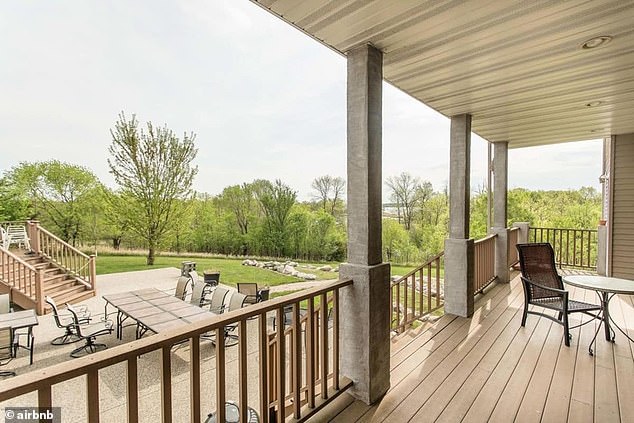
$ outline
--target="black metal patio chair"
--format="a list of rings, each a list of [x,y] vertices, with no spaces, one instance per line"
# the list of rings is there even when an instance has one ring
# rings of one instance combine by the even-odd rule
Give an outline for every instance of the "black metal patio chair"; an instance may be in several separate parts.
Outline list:
[[[58,337],[54,338],[51,342],[52,345],[63,345],[73,343],[78,341],[81,339],[74,329],[75,327],[75,323],[70,312],[66,313],[60,312],[54,299],[49,296],[45,296],[45,302],[51,307],[54,320],[58,328],[66,330],[64,334]],[[80,325],[86,325],[90,323],[91,318],[87,308],[83,307],[74,309],[78,317],[78,321]]]
[[[84,325],[80,324],[77,312],[69,303],[66,304],[67,310],[71,313],[73,320],[75,333],[79,336],[80,340],[84,340],[85,342],[82,346],[71,351],[70,356],[76,358],[99,351],[106,349],[108,345],[95,342],[97,337],[112,333],[114,325],[111,320],[105,320],[95,324],[89,325]]]
[[[564,340],[566,346],[570,346],[571,335],[569,330],[579,325],[570,328],[569,324],[568,315],[574,313],[585,313],[595,318],[598,316],[590,312],[601,310],[601,306],[569,299],[569,292],[564,289],[563,280],[556,270],[553,247],[548,243],[533,243],[531,244],[517,244],[517,249],[519,254],[521,274],[525,301],[521,325],[525,326],[527,314],[534,314],[550,319],[564,327]],[[529,305],[539,306],[545,309],[557,311],[558,315],[556,318],[546,313],[529,309]]]

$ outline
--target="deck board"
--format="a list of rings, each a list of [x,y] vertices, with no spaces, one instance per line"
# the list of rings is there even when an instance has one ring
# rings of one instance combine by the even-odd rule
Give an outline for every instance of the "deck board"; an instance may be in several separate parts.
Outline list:
[[[563,343],[563,328],[547,319],[529,315],[526,327],[520,326],[523,303],[520,280],[516,276],[510,284],[493,286],[488,293],[478,299],[472,319],[445,316],[433,324],[428,323],[395,339],[392,346],[391,387],[380,403],[370,406],[358,401],[344,401],[345,407],[332,420],[338,422],[424,421],[457,422],[515,421],[519,422],[582,421],[596,422],[634,421],[634,345],[617,332],[615,345],[606,341],[603,331],[599,332],[594,356],[588,355],[588,347],[596,327],[594,322],[572,330],[573,339],[569,348]],[[634,333],[634,298],[621,296],[611,301],[611,311],[618,324],[626,328],[631,337]],[[575,299],[596,302],[596,295],[592,292],[574,288],[570,294]],[[586,316],[572,315],[571,325],[590,319]]]

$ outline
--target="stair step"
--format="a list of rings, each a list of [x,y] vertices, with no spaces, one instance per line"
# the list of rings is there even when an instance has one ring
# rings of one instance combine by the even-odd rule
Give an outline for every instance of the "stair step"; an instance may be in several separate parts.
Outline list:
[[[84,287],[80,287],[78,286],[76,290],[67,293],[63,295],[52,295],[57,304],[62,304],[69,303],[73,304],[90,298],[94,296],[95,292],[91,290],[88,290]]]
[[[53,278],[45,281],[44,290],[49,295],[68,289],[75,286],[85,286],[80,284],[73,278],[66,275],[60,275],[60,278]]]
[[[45,288],[45,295],[51,295],[53,298],[66,296],[67,294],[71,294],[75,292],[82,291],[86,290],[86,286],[78,283],[74,284],[60,287],[60,289],[52,291],[52,292]]]

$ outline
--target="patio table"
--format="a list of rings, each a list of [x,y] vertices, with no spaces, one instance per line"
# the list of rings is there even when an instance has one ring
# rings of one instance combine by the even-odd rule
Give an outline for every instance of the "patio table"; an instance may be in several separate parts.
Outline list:
[[[213,316],[209,311],[188,303],[155,288],[140,290],[103,296],[105,303],[105,315],[108,316],[108,305],[112,305],[117,311],[117,337],[121,340],[124,322],[129,318],[135,321],[136,327],[136,337],[140,338],[149,330],[155,333],[181,326]]]
[[[27,343],[26,348],[18,344],[20,347],[25,348],[29,351],[30,364],[33,365],[34,338],[32,330],[34,326],[38,325],[38,321],[36,313],[34,309],[19,311],[2,314],[0,314],[0,329],[11,329],[15,338],[16,334],[16,330],[27,328]]]
[[[611,315],[609,309],[609,302],[616,294],[634,295],[634,281],[630,280],[611,277],[588,275],[568,275],[562,277],[563,281],[567,284],[585,289],[594,290],[600,298],[602,308],[599,314],[600,323],[589,346],[589,353],[593,356],[593,351],[592,346],[595,344],[598,333],[603,325],[605,330],[605,337],[608,342],[615,342],[615,333],[611,326],[616,327],[624,336],[632,342],[634,341],[623,329],[616,324]]]

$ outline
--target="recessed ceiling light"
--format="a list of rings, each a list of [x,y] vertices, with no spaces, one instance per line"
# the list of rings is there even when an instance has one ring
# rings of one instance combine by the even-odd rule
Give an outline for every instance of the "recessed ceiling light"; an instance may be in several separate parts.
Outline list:
[[[590,39],[581,44],[581,48],[584,49],[593,49],[608,44],[613,38],[614,37],[608,35],[604,35],[602,36],[598,36]]]
[[[593,101],[586,104],[586,107],[596,107],[604,103],[601,101]]]

